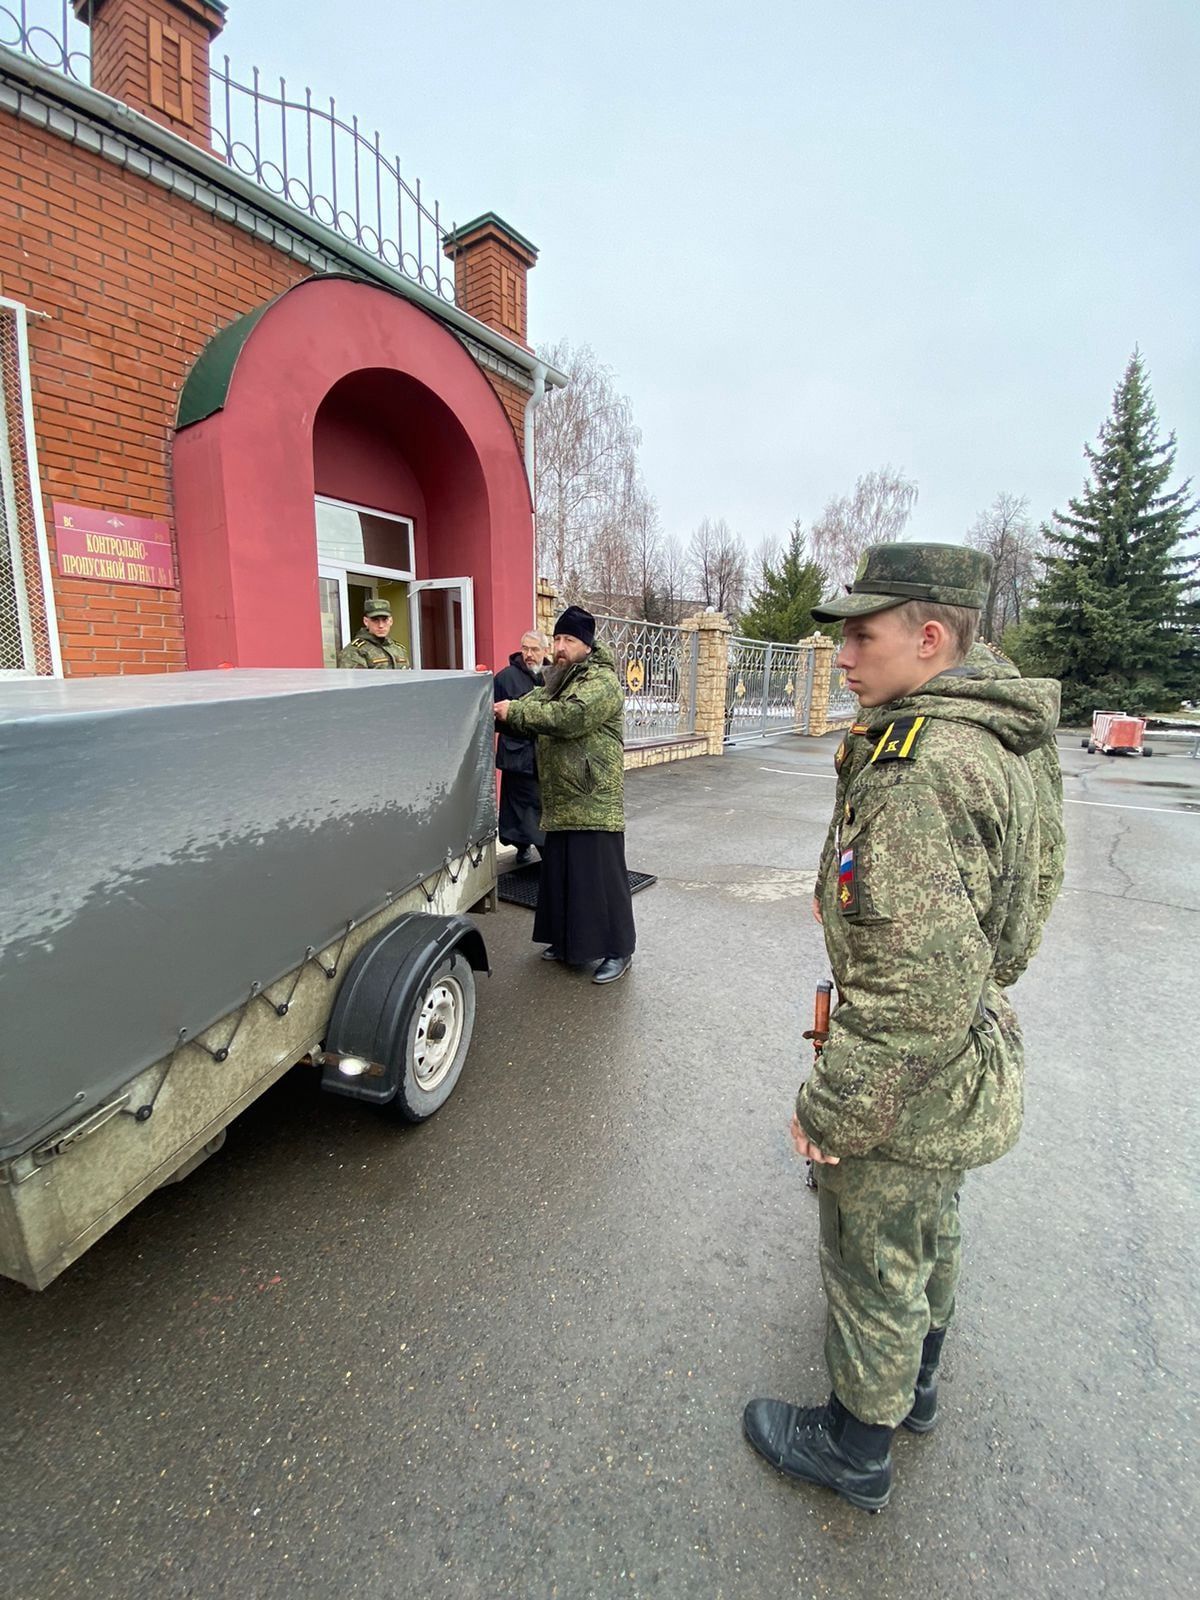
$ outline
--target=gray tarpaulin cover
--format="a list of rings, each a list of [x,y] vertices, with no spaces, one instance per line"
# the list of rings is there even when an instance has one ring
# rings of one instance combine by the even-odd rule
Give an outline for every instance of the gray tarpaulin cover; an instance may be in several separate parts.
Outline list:
[[[242,1005],[253,982],[269,984],[302,962],[306,948],[333,944],[350,919],[360,919],[494,831],[491,679],[479,674],[256,670],[204,672],[77,681],[27,680],[0,684],[0,1160],[83,1113],[172,1049],[182,1028],[191,1036]]]

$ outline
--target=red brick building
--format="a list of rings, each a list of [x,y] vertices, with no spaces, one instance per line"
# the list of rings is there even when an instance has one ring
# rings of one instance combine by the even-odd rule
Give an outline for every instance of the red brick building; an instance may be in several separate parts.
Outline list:
[[[562,375],[546,372],[528,345],[526,281],[537,250],[492,213],[452,232],[357,126],[305,99],[237,83],[209,61],[226,12],[216,0],[73,0],[77,21],[63,38],[60,4],[46,4],[42,31],[0,1],[0,202],[0,674],[149,672],[218,666],[320,666],[356,628],[367,595],[392,598],[397,634],[425,667],[500,661],[534,619],[533,529],[525,442],[530,409]]]

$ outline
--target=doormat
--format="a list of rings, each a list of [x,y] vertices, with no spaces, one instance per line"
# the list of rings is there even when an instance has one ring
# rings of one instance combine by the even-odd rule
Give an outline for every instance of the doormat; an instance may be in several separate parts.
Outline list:
[[[498,878],[497,893],[500,900],[534,909],[537,903],[540,877],[540,863],[534,862],[504,871]],[[626,869],[631,895],[657,882],[657,876]]]

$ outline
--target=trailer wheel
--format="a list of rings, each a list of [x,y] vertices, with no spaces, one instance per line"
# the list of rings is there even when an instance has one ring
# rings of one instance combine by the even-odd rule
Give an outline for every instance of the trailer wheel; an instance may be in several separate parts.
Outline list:
[[[1153,751],[1152,748],[1143,746],[1142,751],[1142,755],[1145,757],[1149,757],[1153,755]]]
[[[475,981],[471,963],[456,949],[439,964],[413,1002],[404,1041],[404,1057],[399,1066],[399,1085],[387,1108],[407,1123],[421,1123],[435,1113],[451,1095],[464,1065],[472,1037],[476,1008]]]
[[[1086,742],[1087,752],[1091,755],[1097,754],[1097,747],[1090,740]]]
[[[1081,740],[1081,747],[1090,752],[1091,750],[1091,739],[1086,737]]]

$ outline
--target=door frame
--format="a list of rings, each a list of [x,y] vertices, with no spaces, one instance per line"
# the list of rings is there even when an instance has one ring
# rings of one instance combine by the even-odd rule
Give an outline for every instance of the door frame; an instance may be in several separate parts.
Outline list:
[[[408,589],[410,636],[414,669],[422,669],[419,595],[421,591],[438,590],[447,591],[448,611],[447,620],[449,637],[453,637],[449,590],[461,590],[463,664],[459,670],[472,671],[475,663],[475,629],[473,580],[468,577],[452,577],[409,581]]]

